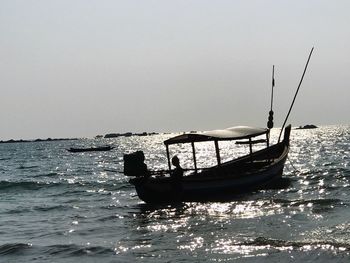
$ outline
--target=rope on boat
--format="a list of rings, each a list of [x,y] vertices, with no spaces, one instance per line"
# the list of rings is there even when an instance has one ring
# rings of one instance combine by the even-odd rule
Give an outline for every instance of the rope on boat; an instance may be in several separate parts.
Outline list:
[[[300,171],[296,169],[289,157],[288,155],[287,158],[290,164],[294,170],[295,172],[300,173]]]

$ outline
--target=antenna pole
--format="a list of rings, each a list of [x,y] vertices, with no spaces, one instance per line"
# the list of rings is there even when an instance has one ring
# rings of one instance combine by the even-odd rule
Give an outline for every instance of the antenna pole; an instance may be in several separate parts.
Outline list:
[[[285,125],[289,116],[295,101],[301,85],[305,74],[311,57],[312,53],[314,49],[314,47],[312,47],[306,64],[300,81],[297,89],[292,102],[286,117],[282,126],[278,140],[279,143],[280,141],[281,135]]]
[[[273,108],[273,93],[275,84],[274,75],[274,71],[275,67],[273,64],[272,77],[272,85],[271,100],[271,107],[270,109],[272,112]]]
[[[274,78],[274,66],[273,64],[272,77],[272,82],[271,99],[271,104],[269,114],[267,125],[268,128],[271,129],[272,129],[274,124],[273,121],[273,113],[274,115],[273,108],[273,92],[275,83]]]

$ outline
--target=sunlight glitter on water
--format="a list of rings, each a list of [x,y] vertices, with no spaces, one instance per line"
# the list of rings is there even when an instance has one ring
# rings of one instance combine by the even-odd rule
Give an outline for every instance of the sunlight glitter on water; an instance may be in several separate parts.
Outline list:
[[[264,215],[266,216],[271,215],[278,214],[282,212],[282,206],[279,204],[270,202],[262,201],[246,201],[244,202],[218,203],[213,203],[209,204],[199,205],[196,207],[197,213],[203,213],[204,209],[206,211],[207,215],[222,219],[227,218],[234,218],[238,219],[239,218],[243,219],[256,218]]]
[[[268,251],[272,249],[271,245],[260,246],[256,245],[237,245],[238,241],[229,239],[227,240],[219,240],[215,241],[214,249],[213,247],[211,250],[213,253],[226,254],[233,254],[237,255],[237,258],[244,257],[252,257],[269,256],[267,255],[271,252]],[[292,247],[282,247],[281,250],[292,250]]]
[[[180,245],[179,248],[180,249],[192,251],[194,251],[194,250],[202,248],[204,243],[204,238],[199,236],[200,237],[195,237],[188,243],[190,244],[184,245]]]
[[[266,214],[267,210],[263,207],[266,205],[264,201],[258,202],[251,202],[247,201],[249,202],[239,203],[234,202],[228,203],[215,203],[198,205],[195,209],[197,213],[201,213],[205,212],[208,216],[214,216],[221,219],[228,218],[254,218]],[[275,204],[273,210],[271,206],[269,209],[272,209],[268,213],[273,215],[274,209],[278,209],[280,206]]]
[[[8,251],[14,251],[8,256],[16,258],[18,262],[28,262],[33,258],[45,257],[56,262],[72,262],[79,257],[78,261],[93,262],[106,259],[106,262],[236,262],[348,262],[350,251],[349,235],[350,223],[349,197],[350,185],[349,157],[350,127],[322,127],[315,130],[292,130],[290,155],[283,176],[291,179],[291,184],[287,189],[259,191],[230,202],[187,203],[175,206],[155,207],[145,205],[137,196],[134,188],[123,174],[104,170],[110,168],[121,172],[123,168],[123,154],[134,150],[144,150],[149,169],[167,169],[166,153],[163,140],[173,135],[164,135],[144,137],[117,138],[103,141],[116,147],[112,151],[101,154],[72,155],[65,150],[73,142],[29,144],[24,144],[21,150],[17,144],[1,145],[2,175],[1,181],[2,201],[0,258],[7,257]],[[196,146],[198,157],[204,160],[203,166],[216,162],[214,147],[203,143]],[[174,147],[171,154],[180,154],[182,166],[191,168],[192,160],[191,146],[188,150]],[[241,151],[238,146],[219,143],[223,154],[231,155],[231,149]],[[34,247],[22,246],[17,244],[26,244],[30,240]],[[47,158],[45,149],[50,150],[53,157]],[[11,147],[17,149],[16,156],[10,153]],[[82,144],[89,144],[92,140],[81,140]]]

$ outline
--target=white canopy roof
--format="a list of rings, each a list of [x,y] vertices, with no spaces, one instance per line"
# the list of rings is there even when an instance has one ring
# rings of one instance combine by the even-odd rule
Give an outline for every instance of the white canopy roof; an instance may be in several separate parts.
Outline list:
[[[234,127],[228,128],[227,129],[207,131],[203,132],[191,133],[186,133],[169,139],[163,142],[167,145],[179,143],[201,142],[206,141],[212,141],[233,140],[246,139],[258,136],[264,134],[268,132],[268,128],[261,128],[245,126],[238,126]]]

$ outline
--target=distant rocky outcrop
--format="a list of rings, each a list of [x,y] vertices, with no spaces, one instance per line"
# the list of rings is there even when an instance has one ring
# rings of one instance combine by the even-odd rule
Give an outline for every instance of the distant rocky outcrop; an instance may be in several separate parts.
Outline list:
[[[120,137],[122,136],[127,137],[132,135],[132,133],[122,133],[124,134],[116,133],[110,133],[108,134],[107,134],[103,137],[106,138],[115,138]]]
[[[126,133],[110,133],[105,135],[104,138],[113,138],[122,137],[139,136],[147,136],[159,134],[155,132],[147,133],[148,132],[136,133],[128,132]]]
[[[312,124],[307,124],[309,125],[301,126],[300,126],[297,128],[295,129],[312,129],[319,128],[317,126]]]

